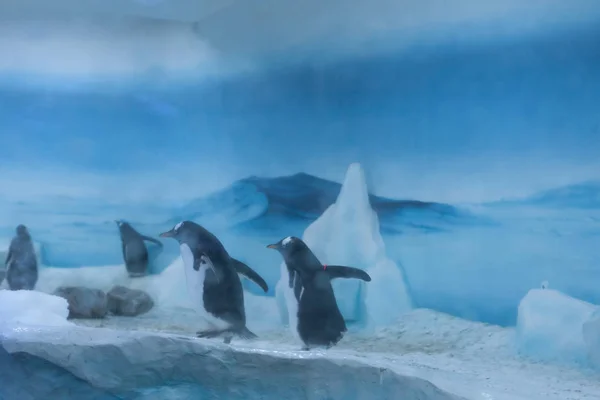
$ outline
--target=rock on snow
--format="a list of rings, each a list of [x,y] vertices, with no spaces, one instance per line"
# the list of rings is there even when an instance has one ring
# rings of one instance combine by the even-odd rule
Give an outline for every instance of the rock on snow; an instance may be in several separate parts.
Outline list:
[[[101,290],[82,287],[60,287],[55,291],[55,295],[65,298],[69,305],[69,318],[104,318],[107,313],[107,298],[105,293]]]
[[[112,314],[124,316],[136,316],[148,312],[155,305],[152,299],[148,294],[143,291],[134,289],[130,289],[123,286],[115,286],[107,293],[108,305],[108,309]]]

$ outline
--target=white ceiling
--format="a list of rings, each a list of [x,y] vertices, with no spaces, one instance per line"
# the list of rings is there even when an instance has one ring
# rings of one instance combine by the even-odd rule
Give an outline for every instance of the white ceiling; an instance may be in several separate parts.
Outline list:
[[[126,69],[139,69],[139,60],[148,59],[155,64],[160,59],[171,65],[181,61],[177,68],[198,64],[209,58],[249,60],[276,52],[297,48],[308,49],[343,51],[364,54],[374,50],[374,43],[387,42],[396,48],[415,43],[429,36],[452,40],[482,40],[556,30],[562,27],[592,24],[600,25],[600,0],[299,0],[6,0],[0,0],[0,52],[16,55],[13,60],[0,60],[0,70],[37,69],[47,58],[49,66],[58,71],[71,65],[72,70],[88,71],[85,63],[92,57],[98,65],[104,57],[107,67],[120,71]],[[42,24],[49,28],[42,38],[30,39],[31,34],[22,27],[27,26],[39,31]],[[136,50],[135,62],[125,60],[119,65],[114,54],[127,54]],[[68,31],[64,18],[72,21],[77,20],[77,30]],[[190,39],[191,30],[210,50]],[[58,61],[55,55],[59,50],[66,51]],[[78,50],[71,55],[65,54],[68,48]],[[105,35],[99,40],[98,31]],[[94,32],[83,32],[82,27]],[[84,51],[87,58],[80,59]],[[133,24],[130,17],[137,17]]]
[[[357,41],[373,35],[383,35],[395,32],[403,36],[412,36],[436,30],[457,29],[471,25],[483,26],[490,23],[490,35],[511,34],[527,31],[550,28],[559,25],[600,21],[600,0],[594,0],[354,0],[120,0],[1,0],[0,5],[0,16],[7,18],[22,18],[26,15],[40,17],[55,15],[128,15],[197,23],[198,30],[211,45],[220,50],[244,53],[260,50],[272,51],[292,46],[329,41],[338,37],[341,41]]]

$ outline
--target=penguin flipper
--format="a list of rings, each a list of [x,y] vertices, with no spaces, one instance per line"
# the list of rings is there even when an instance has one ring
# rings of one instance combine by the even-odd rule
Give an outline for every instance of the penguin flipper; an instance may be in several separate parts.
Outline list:
[[[223,277],[223,272],[219,269],[215,268],[214,264],[213,264],[211,259],[204,252],[195,260],[193,268],[198,271],[203,264],[208,266],[205,277],[205,282],[220,283]]]
[[[264,292],[268,292],[268,285],[260,275],[248,266],[238,260],[231,258],[232,264],[237,273],[245,276],[252,281],[262,288]]]
[[[296,274],[295,271],[292,271],[294,274],[291,280],[290,286],[293,290],[294,295],[297,301],[299,301],[303,289],[303,285],[300,279],[299,275]]]
[[[10,246],[6,256],[5,263],[5,267],[8,267],[11,261],[12,255],[12,246]]]
[[[364,271],[360,269],[352,267],[331,265],[327,265],[323,267],[329,275],[330,279],[341,278],[346,278],[359,279],[367,282],[371,281],[371,277]]]
[[[296,274],[296,272],[288,266],[287,265],[289,280],[288,284],[289,288],[293,288]]]
[[[163,243],[156,239],[143,235],[141,235],[142,240],[147,241],[148,241],[157,245],[162,248],[163,247],[164,247]]]
[[[214,338],[219,336],[226,332],[228,332],[228,330],[207,330],[203,331],[199,331],[196,333],[196,337],[201,338]]]

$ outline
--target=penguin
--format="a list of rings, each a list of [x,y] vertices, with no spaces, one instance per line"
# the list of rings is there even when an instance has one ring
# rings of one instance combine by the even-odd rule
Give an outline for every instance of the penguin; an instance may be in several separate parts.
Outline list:
[[[147,249],[144,241],[148,241],[158,245],[162,252],[163,245],[160,241],[143,235],[138,232],[128,223],[122,220],[116,220],[119,230],[122,246],[123,257],[127,271],[130,277],[138,277],[145,276],[147,273],[149,258]]]
[[[541,289],[543,289],[544,290],[549,288],[549,282],[547,281],[543,281],[541,284]]]
[[[324,347],[329,348],[337,344],[342,338],[347,330],[345,322],[336,302],[331,280],[337,278],[354,278],[369,282],[372,278],[364,271],[357,268],[333,265],[323,265],[305,243],[299,238],[291,236],[285,238],[278,242],[267,246],[280,252],[282,256],[290,274],[289,287],[294,289],[294,294],[298,303],[297,315],[289,318],[297,318],[296,328],[299,335],[304,344],[303,350],[308,350],[312,347]]]
[[[234,334],[244,339],[250,339],[258,337],[246,327],[246,320],[243,290],[238,273],[244,275],[255,282],[267,293],[268,287],[264,279],[247,265],[231,257],[217,237],[203,227],[191,221],[183,221],[174,226],[171,230],[160,234],[164,238],[172,238],[178,241],[180,245],[180,251],[184,264],[188,293],[197,311],[208,323],[211,327],[204,331],[197,332],[197,336],[203,338],[211,338],[224,336],[224,343],[229,344]]]
[[[31,236],[25,225],[18,225],[16,229],[16,235],[11,241],[5,262],[6,270],[6,279],[9,286],[10,290],[33,290],[38,280],[38,264]]]

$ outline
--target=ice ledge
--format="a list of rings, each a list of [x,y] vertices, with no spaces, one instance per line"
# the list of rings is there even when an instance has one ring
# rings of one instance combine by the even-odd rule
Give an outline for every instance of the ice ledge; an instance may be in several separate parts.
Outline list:
[[[229,346],[217,342],[175,335],[91,328],[60,328],[5,330],[1,339],[3,348],[9,353],[26,353],[51,362],[96,387],[116,392],[177,383],[195,383],[211,391],[232,394],[237,398],[300,399],[334,398],[355,399],[454,400],[465,399],[441,390],[428,381],[410,374],[410,370],[403,371],[401,366],[383,361],[365,358],[339,350],[324,352],[304,352],[288,348],[275,349],[271,346],[251,346],[251,342]]]

